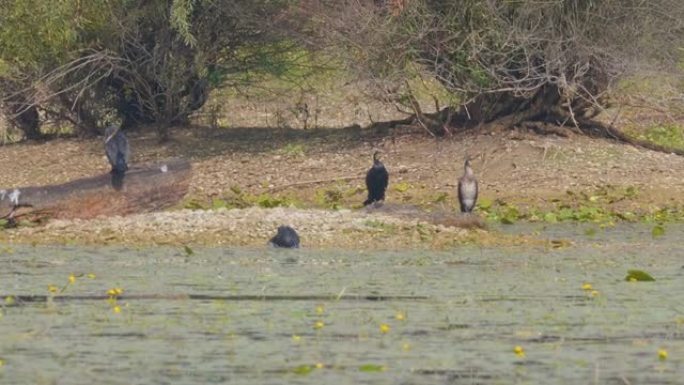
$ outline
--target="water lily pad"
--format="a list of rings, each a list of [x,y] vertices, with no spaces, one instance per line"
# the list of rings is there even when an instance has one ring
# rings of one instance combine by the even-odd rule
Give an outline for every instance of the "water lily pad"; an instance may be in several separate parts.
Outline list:
[[[628,270],[628,274],[625,278],[626,281],[655,281],[655,279],[649,274],[641,270]]]
[[[359,367],[359,371],[364,372],[381,372],[385,370],[385,366],[381,365],[371,364],[364,364]]]
[[[660,225],[657,225],[653,227],[652,232],[652,237],[655,238],[665,235],[665,229],[664,227]]]
[[[310,374],[313,370],[313,367],[309,365],[302,365],[295,367],[293,370],[294,373],[300,375],[306,375]]]

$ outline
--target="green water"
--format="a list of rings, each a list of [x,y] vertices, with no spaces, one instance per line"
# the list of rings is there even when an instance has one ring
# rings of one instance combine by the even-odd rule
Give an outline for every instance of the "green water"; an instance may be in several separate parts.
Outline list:
[[[16,247],[0,252],[0,294],[14,298],[2,301],[0,324],[0,384],[202,384],[217,383],[274,384],[278,383],[331,384],[386,383],[455,384],[681,384],[684,378],[684,226],[668,226],[665,236],[653,240],[650,227],[626,225],[587,236],[585,227],[557,226],[546,228],[530,226],[505,227],[501,231],[537,234],[541,237],[572,240],[573,246],[561,249],[465,247],[438,253],[426,251],[381,252],[251,249],[197,249],[189,257],[180,249],[72,248]],[[624,282],[627,269],[643,269],[655,277],[657,282]],[[107,289],[123,288],[123,295],[115,301],[107,300]],[[48,285],[54,285],[65,291],[49,296]],[[513,353],[515,345],[524,348],[524,358]],[[659,359],[658,350],[667,350],[667,360]],[[67,285],[70,273],[77,275],[75,283]],[[588,282],[597,293],[581,289]],[[390,328],[385,334],[380,331],[382,323]]]

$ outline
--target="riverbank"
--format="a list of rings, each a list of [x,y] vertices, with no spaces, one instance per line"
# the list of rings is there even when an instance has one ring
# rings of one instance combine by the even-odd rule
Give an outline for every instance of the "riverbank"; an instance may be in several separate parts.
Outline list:
[[[360,210],[365,192],[364,179],[374,148],[382,151],[381,158],[391,174],[387,203],[415,207],[424,212],[456,217],[456,185],[465,155],[471,156],[481,189],[479,215],[492,221],[528,220],[554,222],[568,220],[591,221],[604,226],[620,220],[679,220],[684,218],[684,158],[607,141],[578,136],[541,136],[527,132],[495,130],[437,140],[412,131],[386,133],[357,128],[300,130],[290,129],[244,128],[213,130],[198,127],[176,132],[172,140],[160,145],[153,135],[130,134],[134,162],[151,162],[172,157],[189,158],[194,168],[188,196],[171,211],[82,221],[50,221],[44,225],[0,231],[1,242],[44,243],[82,243],[252,245],[263,245],[279,223],[291,223],[303,234],[304,244],[319,247],[419,247],[442,248],[464,243],[513,243],[525,240],[497,236],[482,230],[464,230],[439,221]],[[0,147],[0,157],[7,166],[0,176],[1,188],[62,183],[107,171],[100,139],[59,139],[43,143],[24,143]]]

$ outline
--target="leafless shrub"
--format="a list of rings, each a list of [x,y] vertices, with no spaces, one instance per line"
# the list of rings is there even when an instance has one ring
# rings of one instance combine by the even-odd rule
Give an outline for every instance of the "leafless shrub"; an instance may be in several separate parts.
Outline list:
[[[510,126],[526,121],[544,121],[580,127],[605,108],[612,85],[617,79],[645,67],[674,70],[683,57],[681,44],[684,39],[684,2],[677,0],[655,0],[648,2],[633,0],[582,1],[576,0],[528,1],[469,0],[457,1],[423,0],[397,0],[387,1],[353,0],[331,3],[311,0],[318,6],[308,7],[316,12],[322,45],[337,47],[350,67],[373,79],[388,95],[405,94],[420,121],[421,112],[412,101],[407,80],[426,73],[435,78],[459,100],[458,110],[449,115],[454,123],[475,124],[498,121]]]

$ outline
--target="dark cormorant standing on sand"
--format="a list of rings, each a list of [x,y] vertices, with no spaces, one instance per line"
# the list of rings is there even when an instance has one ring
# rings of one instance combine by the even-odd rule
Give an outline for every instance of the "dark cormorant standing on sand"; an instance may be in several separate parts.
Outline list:
[[[478,184],[471,167],[470,160],[466,159],[464,166],[464,175],[458,180],[458,196],[461,212],[466,213],[471,213],[475,206],[478,195]]]
[[[123,177],[128,169],[128,165],[130,154],[130,148],[126,137],[118,125],[109,125],[105,130],[105,139],[104,141],[106,154],[111,166],[112,184],[116,190],[121,189],[123,182]]]
[[[107,157],[112,167],[112,173],[125,173],[128,169],[128,163],[130,154],[130,150],[127,138],[123,133],[118,125],[109,125],[105,130],[105,149]]]
[[[269,244],[275,247],[288,248],[299,248],[300,244],[300,240],[298,234],[291,226],[278,226],[277,233],[274,237],[270,239]]]
[[[383,163],[377,159],[379,152],[375,151],[373,155],[373,165],[366,174],[366,184],[368,192],[368,199],[362,204],[366,206],[372,203],[384,201],[385,197],[385,192],[387,188],[389,175]]]

